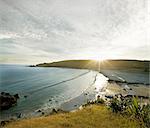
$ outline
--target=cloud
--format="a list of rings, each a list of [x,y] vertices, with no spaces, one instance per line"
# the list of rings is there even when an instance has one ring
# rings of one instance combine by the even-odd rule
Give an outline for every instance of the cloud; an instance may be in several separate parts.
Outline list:
[[[147,52],[143,50],[148,46],[148,42],[149,36],[146,35],[147,33],[148,22],[147,17],[148,14],[147,9],[147,0],[114,0],[71,0],[30,0],[26,1],[22,0],[0,0],[0,44],[6,44],[0,46],[3,52],[1,56],[4,58],[13,56],[14,60],[19,64],[19,57],[21,62],[23,62],[23,58],[20,55],[24,56],[24,60],[29,63],[35,62],[39,59],[41,61],[49,61],[65,59],[77,59],[84,58],[88,59],[95,58],[102,56],[106,58],[121,58],[146,59],[150,58],[150,56],[144,57]],[[141,48],[142,54],[136,54]],[[7,59],[8,62],[11,63],[13,59]],[[122,54],[127,53],[129,54]]]
[[[14,33],[4,33],[6,34],[0,33],[0,39],[6,39],[13,38],[11,39],[15,38],[19,38],[20,36],[18,34]]]

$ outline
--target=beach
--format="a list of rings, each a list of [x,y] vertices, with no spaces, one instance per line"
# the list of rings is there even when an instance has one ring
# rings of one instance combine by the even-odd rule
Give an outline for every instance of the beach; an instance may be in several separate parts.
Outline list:
[[[83,93],[77,97],[66,102],[61,105],[60,109],[64,110],[65,111],[72,111],[82,107],[82,105],[86,104],[91,101],[95,101],[97,98],[98,93],[100,95],[105,92],[105,88],[107,87],[107,81],[108,79],[101,74],[99,73],[97,73],[95,77],[95,79],[90,87],[83,91]]]
[[[73,111],[83,108],[81,107],[89,102],[97,100],[98,95],[105,100],[109,100],[113,96],[121,94],[124,96],[140,96],[145,104],[150,102],[149,97],[150,87],[148,83],[144,85],[144,81],[148,82],[147,81],[148,76],[144,73],[138,72],[132,72],[126,71],[122,72],[117,70],[109,70],[100,72],[96,71],[82,69],[82,70],[78,69],[56,68],[31,67],[21,66],[7,66],[2,68],[6,73],[11,71],[13,76],[12,77],[10,72],[8,78],[12,78],[8,81],[3,81],[2,90],[9,92],[13,94],[18,93],[20,98],[17,104],[11,108],[2,112],[1,121],[10,119],[17,120],[34,117],[45,116],[53,114],[53,112],[58,111]],[[143,78],[139,83],[135,83],[139,78]],[[15,72],[20,75],[13,75],[14,71]],[[1,77],[6,77],[2,72],[3,76]],[[120,81],[116,80],[118,77]],[[120,80],[125,79],[124,82]],[[30,77],[29,72],[31,75]]]
[[[120,82],[113,80],[110,81],[109,78],[104,77],[106,81],[102,81],[99,79],[99,75],[101,76],[103,74],[98,74],[96,77],[96,80],[89,90],[85,90],[84,93],[77,97],[61,105],[61,109],[65,111],[71,111],[82,108],[82,104],[83,105],[91,101],[95,101],[97,98],[97,96],[99,96],[103,99],[106,100],[110,100],[112,96],[113,97],[120,94],[125,97],[128,96],[136,96],[140,98],[142,103],[147,104],[149,104],[150,102],[150,86],[148,85],[142,84],[138,84],[132,83],[134,84],[128,83],[127,83],[119,81]],[[102,86],[99,86],[100,85]]]
[[[95,94],[96,94],[94,83],[96,82],[99,73],[95,71],[87,70],[60,68],[48,68],[36,67],[32,67],[13,65],[0,65],[1,71],[0,69],[2,76],[1,74],[2,79],[1,84],[1,93],[4,92],[11,94],[11,95],[18,94],[19,98],[17,101],[16,105],[13,106],[6,110],[2,110],[1,113],[0,120],[7,120],[12,119],[16,120],[21,119],[34,117],[43,116],[51,114],[53,109],[62,109],[61,107],[64,103],[74,101],[74,99],[78,99],[77,101],[79,106],[86,103],[88,97],[92,100],[95,98]],[[101,79],[102,79],[106,78],[102,75],[100,75]],[[65,111],[69,107],[63,107]],[[71,108],[71,110],[77,108],[77,105],[76,108]]]

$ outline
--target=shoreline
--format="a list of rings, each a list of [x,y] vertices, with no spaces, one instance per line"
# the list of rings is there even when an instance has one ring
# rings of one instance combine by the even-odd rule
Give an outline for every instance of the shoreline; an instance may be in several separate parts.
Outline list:
[[[106,86],[107,80],[107,78],[105,82],[104,80],[104,83],[101,83],[102,87],[101,88],[99,87],[98,86],[99,83],[100,85],[99,80],[100,79],[102,78],[99,78],[103,76],[103,74],[97,73],[95,77],[94,82],[85,90],[84,90],[82,94],[60,105],[62,106],[59,108],[65,111],[74,111],[81,108],[82,106],[83,105],[89,102],[97,100],[96,99],[98,94],[101,93]]]
[[[52,115],[56,113],[63,112],[70,112],[75,111],[82,108],[81,106],[87,103],[88,102],[96,100],[97,96],[99,95],[101,97],[106,99],[106,98],[110,99],[108,97],[113,95],[121,93],[122,90],[123,92],[124,86],[123,88],[124,84],[127,84],[128,86],[128,83],[124,83],[116,81],[110,81],[107,77],[101,73],[97,72],[97,74],[96,74],[93,82],[87,89],[82,92],[82,94],[61,104],[60,105],[60,106],[54,108],[48,109],[44,112],[43,111],[39,109],[34,111],[35,115],[34,114],[26,117],[17,118],[17,117],[13,119],[14,118],[6,120],[1,120],[1,122],[3,121],[10,122],[8,121],[13,121],[25,119],[30,119],[36,117],[42,117]],[[104,76],[106,78],[107,78],[107,83],[103,83],[106,85],[104,86],[100,86],[101,82],[98,78],[99,78],[99,75]],[[111,83],[114,88],[115,86],[115,89],[118,89],[118,92],[115,92],[112,87],[111,89],[109,86],[110,86]],[[150,95],[148,95],[148,99],[147,102],[150,102]],[[135,85],[133,84],[132,84],[133,86]],[[143,86],[145,86],[144,83]],[[120,89],[117,88],[121,87],[120,88]],[[107,97],[105,96],[109,96]]]
[[[19,115],[17,114],[16,116],[10,117],[3,119],[0,120],[1,122],[4,121],[12,121],[10,120],[14,121],[17,120],[28,119],[36,117],[52,115],[58,111],[68,112],[70,111],[79,109],[79,107],[87,103],[87,101],[95,100],[96,94],[96,88],[94,84],[96,83],[97,79],[97,78],[100,74],[101,73],[96,73],[93,83],[90,85],[89,86],[89,87],[84,90],[83,91],[80,95],[74,98],[64,102],[57,106],[52,108],[48,108],[46,109],[40,108],[38,109],[33,111],[32,113],[28,113],[24,114],[20,113]]]

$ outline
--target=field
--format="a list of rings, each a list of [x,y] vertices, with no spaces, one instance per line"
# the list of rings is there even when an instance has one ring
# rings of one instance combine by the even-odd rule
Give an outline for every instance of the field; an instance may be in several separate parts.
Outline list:
[[[5,126],[5,128],[137,128],[141,127],[138,121],[130,119],[131,118],[123,117],[122,115],[113,113],[105,106],[101,105],[91,105],[93,106],[88,106],[83,109],[74,112],[55,114],[50,116],[44,117],[34,118],[30,119],[26,119],[19,121],[12,122]]]

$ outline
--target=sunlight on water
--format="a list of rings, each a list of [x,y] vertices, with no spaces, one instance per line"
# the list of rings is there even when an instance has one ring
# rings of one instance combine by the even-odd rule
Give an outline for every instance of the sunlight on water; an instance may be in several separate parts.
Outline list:
[[[102,90],[107,84],[108,77],[107,79],[104,75],[100,74],[97,74],[96,80],[94,85],[96,88],[97,93],[98,92]]]
[[[82,94],[83,90],[84,90],[90,87],[95,79],[97,72],[86,70],[71,69],[53,68],[40,68],[38,67],[34,68],[23,66],[18,66],[6,65],[4,66],[0,66],[0,72],[2,80],[1,81],[1,89],[0,91],[8,92],[11,94],[19,94],[20,97],[17,103],[17,105],[5,111],[2,111],[0,118],[1,119],[8,118],[12,116],[15,117],[21,113],[23,117],[42,114],[41,113],[37,113],[38,110],[47,111],[47,110],[52,108],[59,107],[59,105]]]

